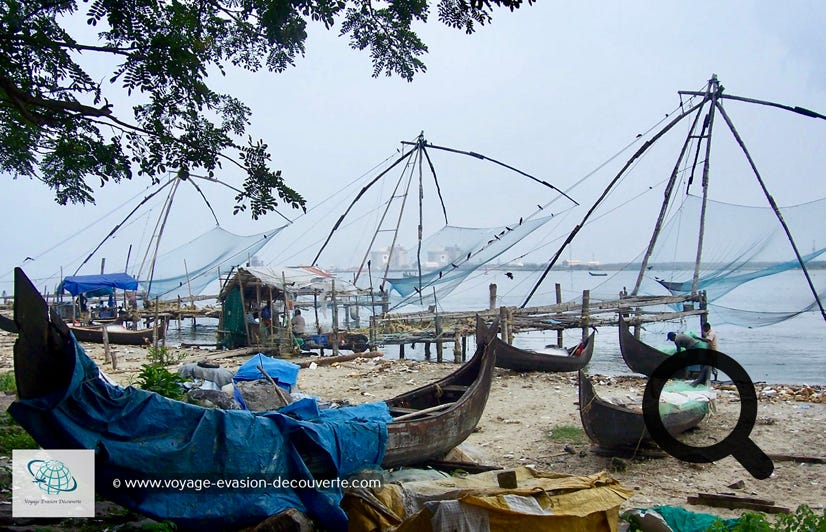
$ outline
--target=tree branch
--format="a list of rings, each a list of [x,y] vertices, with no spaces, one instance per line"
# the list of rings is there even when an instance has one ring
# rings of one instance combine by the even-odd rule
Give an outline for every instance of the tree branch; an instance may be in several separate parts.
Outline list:
[[[58,112],[72,112],[87,116],[108,116],[112,114],[111,104],[98,108],[81,104],[77,102],[41,98],[30,94],[18,88],[12,80],[0,75],[0,89],[5,92],[10,102],[19,110],[26,120],[39,127],[55,121],[31,109],[31,107],[38,107]]]

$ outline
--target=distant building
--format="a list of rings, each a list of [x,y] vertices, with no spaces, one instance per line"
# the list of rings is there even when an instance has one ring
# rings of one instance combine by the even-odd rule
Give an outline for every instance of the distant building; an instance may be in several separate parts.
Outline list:
[[[389,265],[390,270],[401,270],[410,268],[410,260],[407,250],[396,244],[391,255],[389,247],[372,251],[370,254],[371,265],[375,268],[385,268]]]

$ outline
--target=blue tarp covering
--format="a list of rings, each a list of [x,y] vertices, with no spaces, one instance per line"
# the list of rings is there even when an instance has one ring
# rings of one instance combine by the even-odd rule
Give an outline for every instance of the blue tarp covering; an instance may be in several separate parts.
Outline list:
[[[267,356],[260,353],[253,356],[241,365],[233,378],[233,382],[244,381],[251,381],[263,379],[264,376],[257,366],[261,365],[270,377],[281,387],[289,392],[296,383],[300,367],[296,364],[283,360]],[[243,409],[248,409],[244,400],[237,387],[234,387],[234,396]]]
[[[128,508],[160,520],[172,520],[185,529],[233,529],[254,524],[291,507],[309,514],[328,530],[347,530],[347,517],[339,506],[343,492],[336,482],[364,468],[377,467],[383,460],[387,438],[387,423],[391,418],[384,402],[337,409],[320,409],[310,400],[301,400],[285,412],[256,413],[203,408],[130,387],[112,386],[100,378],[98,369],[78,344],[71,340],[65,348],[74,352],[76,362],[71,383],[64,394],[15,402],[8,411],[44,448],[79,448],[96,450],[95,489],[102,496]],[[163,482],[181,481],[200,482],[202,489],[126,488],[126,480],[156,480]],[[283,483],[313,479],[307,459],[315,472],[321,465],[324,478],[333,480],[327,487],[312,489],[293,489]],[[216,482],[248,483],[246,487],[216,489]],[[257,490],[250,485],[265,480],[270,484]],[[210,480],[211,488],[202,487]]]
[[[112,273],[112,274],[73,276],[64,278],[62,285],[64,290],[69,292],[73,296],[84,293],[109,290],[104,293],[111,293],[112,289],[117,288],[124,290],[137,290],[138,286],[138,281],[133,277],[125,273]]]

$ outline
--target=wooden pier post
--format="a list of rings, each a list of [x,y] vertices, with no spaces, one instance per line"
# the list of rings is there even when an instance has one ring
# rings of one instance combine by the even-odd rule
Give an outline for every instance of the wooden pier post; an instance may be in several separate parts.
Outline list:
[[[331,279],[332,317],[332,321],[333,339],[332,344],[333,356],[339,356],[338,324],[338,317],[337,300],[335,286],[335,279]]]
[[[513,308],[508,308],[507,314],[508,328],[508,338],[507,342],[512,345],[514,337],[514,312]]]
[[[431,343],[425,340],[424,345],[424,353],[425,359],[426,361],[430,361],[431,357]]]
[[[561,305],[562,301],[562,292],[560,283],[555,283],[556,303]],[[562,348],[563,346],[563,329],[557,329],[557,347]]]
[[[461,350],[460,337],[458,326],[454,331],[454,346],[453,350],[454,356],[454,363],[460,363],[462,354]]]
[[[435,322],[436,346],[436,350],[437,362],[443,362],[443,341],[441,337],[443,331],[442,328],[442,319],[440,315],[436,315],[434,320]]]
[[[467,336],[462,336],[462,352],[461,354],[462,358],[462,362],[466,362],[467,352]]]
[[[582,297],[582,317],[581,321],[582,327],[582,337],[583,341],[587,338],[588,334],[588,330],[590,319],[590,291],[584,289]]]
[[[494,282],[489,285],[489,310],[495,310],[496,306],[497,294],[497,286]]]
[[[405,345],[403,342],[399,344],[399,359],[401,360],[405,359]]]
[[[500,309],[500,336],[503,341],[507,342],[508,336],[507,308],[503,306]]]

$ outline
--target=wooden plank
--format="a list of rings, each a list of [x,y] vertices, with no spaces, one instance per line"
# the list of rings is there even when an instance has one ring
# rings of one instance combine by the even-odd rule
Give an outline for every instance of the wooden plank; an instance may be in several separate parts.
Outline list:
[[[791,461],[801,463],[807,463],[822,464],[826,463],[826,457],[820,456],[807,456],[799,455],[777,454],[769,454],[767,455],[771,460],[782,461]]]
[[[371,352],[367,352],[347,354],[327,357],[321,357],[317,359],[303,361],[296,363],[302,368],[308,368],[313,362],[318,366],[330,365],[334,363],[348,361],[360,358],[374,358],[383,356],[384,353],[380,351],[373,351]]]
[[[726,495],[700,493],[695,497],[690,495],[687,499],[688,504],[702,505],[732,509],[743,509],[754,510],[769,513],[790,513],[790,509],[783,507],[775,506],[773,501]]]

